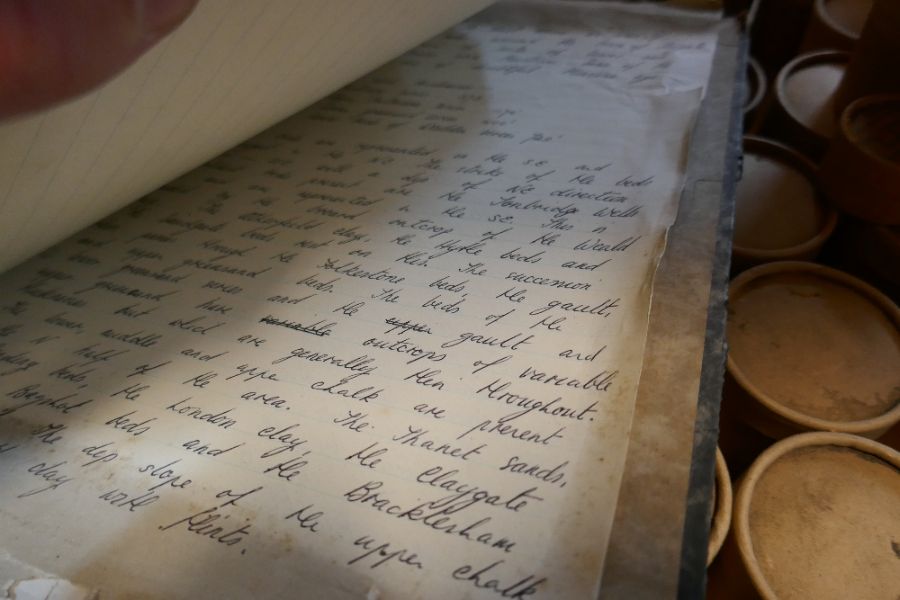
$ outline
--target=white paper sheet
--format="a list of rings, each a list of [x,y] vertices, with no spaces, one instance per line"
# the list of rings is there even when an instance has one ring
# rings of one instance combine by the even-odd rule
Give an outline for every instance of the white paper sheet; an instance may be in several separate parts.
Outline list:
[[[49,111],[0,125],[0,271],[5,270],[292,114],[486,6],[490,0],[455,0],[446,3],[421,0],[253,0],[203,0],[184,25],[102,89]]]

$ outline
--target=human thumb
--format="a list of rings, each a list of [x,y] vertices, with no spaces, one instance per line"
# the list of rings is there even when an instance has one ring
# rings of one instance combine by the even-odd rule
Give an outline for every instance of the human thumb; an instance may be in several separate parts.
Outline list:
[[[198,0],[0,0],[0,119],[35,111],[85,92],[105,81],[126,67],[176,27],[190,14]]]

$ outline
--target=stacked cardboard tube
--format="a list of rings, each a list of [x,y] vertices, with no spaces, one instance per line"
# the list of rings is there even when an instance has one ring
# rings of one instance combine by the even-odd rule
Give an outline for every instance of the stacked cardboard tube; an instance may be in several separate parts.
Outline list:
[[[900,0],[757,0],[752,10],[750,85],[745,111],[744,155],[737,195],[727,333],[729,349],[720,424],[720,452],[709,552],[709,598],[822,599],[900,598],[900,307],[900,47]],[[733,504],[723,505],[723,484],[734,485]]]

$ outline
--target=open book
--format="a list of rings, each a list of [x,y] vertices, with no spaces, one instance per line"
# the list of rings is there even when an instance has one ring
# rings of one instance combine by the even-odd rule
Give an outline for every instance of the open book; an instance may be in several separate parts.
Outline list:
[[[372,2],[350,9],[331,2],[206,3],[167,41],[102,90],[55,110],[0,127],[0,225],[4,250],[0,320],[0,557],[0,581],[15,598],[98,592],[109,598],[583,598],[597,594],[622,474],[644,346],[654,272],[677,208],[688,144],[716,44],[715,21],[654,8],[612,5],[500,4],[437,36],[324,99],[318,99],[480,8],[480,2]],[[248,140],[242,140],[315,100],[310,107]],[[174,178],[239,142],[243,142],[183,176]]]

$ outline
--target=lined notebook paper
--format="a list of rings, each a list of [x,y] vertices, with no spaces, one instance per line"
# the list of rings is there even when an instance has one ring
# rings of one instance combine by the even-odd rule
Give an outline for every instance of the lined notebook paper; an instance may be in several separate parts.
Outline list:
[[[677,206],[687,145],[716,41],[709,21],[628,6],[501,4],[445,33],[4,274],[0,329],[0,527],[3,549],[17,562],[110,597],[165,598],[286,597],[317,598],[582,598],[597,594],[622,471],[644,343],[653,274]],[[237,115],[246,107],[267,104],[289,111],[292,82],[263,92],[249,64],[228,66],[191,84],[196,101],[169,112],[165,101],[115,96],[116,85],[41,119],[13,125],[38,153],[64,152],[42,185],[64,206],[52,220],[92,219],[94,209],[66,205],[71,193],[141,194],[151,170],[163,177],[202,157],[214,144],[191,135],[213,121],[252,131]],[[169,48],[194,43],[239,23],[290,23],[274,6],[251,18],[244,6],[197,14],[192,30],[125,76],[152,79]],[[10,198],[19,198],[41,167],[20,150]],[[115,129],[91,120],[95,106],[114,101],[124,106]],[[68,111],[84,111],[85,120],[72,130],[53,126]],[[122,130],[146,132],[137,146],[117,147]],[[97,184],[79,161],[108,174]],[[215,106],[232,85],[242,98]]]
[[[455,0],[451,2],[429,2],[422,0],[376,0],[364,2],[331,2],[324,0],[271,0],[244,2],[237,0],[207,0],[200,3],[187,22],[115,80],[95,92],[52,111],[0,126],[0,271],[15,264],[206,161],[366,73],[490,3],[486,0]]]

